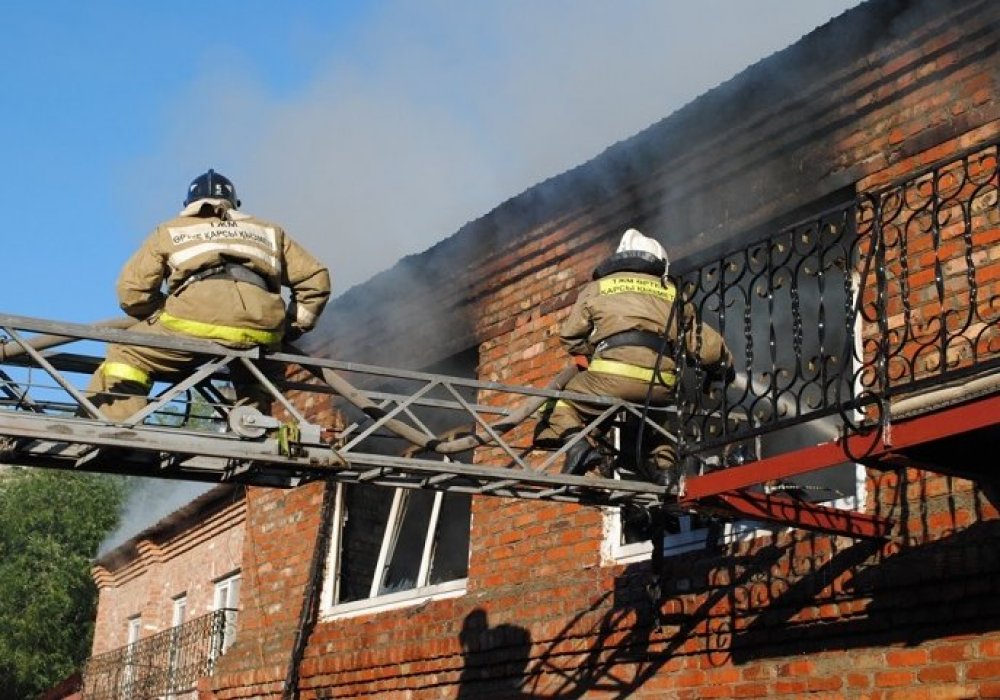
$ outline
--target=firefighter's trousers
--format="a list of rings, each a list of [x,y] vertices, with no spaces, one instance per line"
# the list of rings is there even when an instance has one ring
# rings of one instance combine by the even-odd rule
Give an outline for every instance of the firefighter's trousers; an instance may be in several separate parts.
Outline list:
[[[603,412],[604,407],[581,402],[559,399],[547,417],[543,417],[535,434],[535,443],[541,446],[562,444],[571,434],[581,431],[584,426]],[[579,373],[566,384],[563,391],[599,396],[615,397],[634,403],[643,403],[649,391],[649,382],[641,379],[593,370],[594,365],[601,367],[601,363],[592,363],[591,369]],[[649,435],[643,442],[648,446],[648,458],[657,470],[668,470],[676,464],[676,450],[672,444]],[[649,401],[655,406],[666,406],[673,398],[672,389],[660,383],[654,383]],[[621,363],[614,363],[611,368],[616,370]],[[649,429],[646,434],[656,432]]]
[[[86,391],[87,396],[107,417],[117,421],[123,421],[146,406],[150,390],[155,380],[174,377],[191,369],[204,361],[204,357],[191,352],[152,347],[110,344],[105,360],[92,377]],[[254,406],[264,413],[270,413],[272,397],[240,362],[231,362],[228,366],[238,404]],[[181,335],[165,327],[156,318],[137,322],[127,330],[131,331],[176,336]]]

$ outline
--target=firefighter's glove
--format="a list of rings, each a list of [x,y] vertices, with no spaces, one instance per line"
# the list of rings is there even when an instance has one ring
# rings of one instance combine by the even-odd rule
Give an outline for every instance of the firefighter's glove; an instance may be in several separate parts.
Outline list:
[[[587,357],[583,355],[573,355],[573,361],[577,368],[581,371],[586,371],[589,366],[589,361]]]
[[[716,383],[720,383],[724,385],[729,385],[735,380],[736,374],[734,366],[728,365],[717,365],[706,369],[706,379],[711,382]]]
[[[728,386],[734,383],[736,379],[736,372],[735,368],[731,365],[727,365],[723,373],[722,380],[723,385]]]

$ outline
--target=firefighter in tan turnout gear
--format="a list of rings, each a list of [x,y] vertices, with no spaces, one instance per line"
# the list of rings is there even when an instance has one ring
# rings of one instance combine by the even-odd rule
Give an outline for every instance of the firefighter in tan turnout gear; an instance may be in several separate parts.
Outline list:
[[[560,328],[561,342],[583,371],[573,377],[563,389],[568,392],[614,397],[637,403],[645,402],[648,392],[651,405],[663,406],[671,403],[677,378],[672,343],[677,339],[679,309],[673,309],[678,290],[667,279],[667,256],[660,243],[630,228],[624,234],[615,254],[603,261],[594,272],[594,279],[581,290],[573,309]],[[541,447],[554,447],[565,443],[587,423],[602,412],[604,408],[577,401],[559,400],[538,425],[534,442]],[[732,374],[731,357],[719,332],[696,322],[684,341],[688,354],[696,356],[712,378],[722,380]],[[671,484],[676,457],[674,446],[661,439],[650,439],[651,449],[644,449],[651,469],[636,465],[640,472],[655,474],[655,480],[662,485]],[[563,469],[563,473],[582,474],[601,465],[602,458],[595,445],[585,437],[569,448]],[[684,314],[694,314],[690,305]],[[659,366],[653,370],[659,355]]]
[[[281,227],[241,212],[233,183],[211,169],[191,181],[180,215],[157,226],[123,268],[117,283],[117,292],[122,310],[139,321],[130,330],[207,339],[238,350],[260,345],[273,349],[313,328],[331,293],[329,270],[285,233]],[[188,369],[198,358],[190,352],[116,344],[109,346],[106,359],[93,376],[88,391],[96,405],[111,418],[121,421],[142,408],[155,378]],[[240,363],[229,364],[237,399],[267,411],[269,398]],[[289,287],[290,299],[287,308],[281,294],[282,287]]]

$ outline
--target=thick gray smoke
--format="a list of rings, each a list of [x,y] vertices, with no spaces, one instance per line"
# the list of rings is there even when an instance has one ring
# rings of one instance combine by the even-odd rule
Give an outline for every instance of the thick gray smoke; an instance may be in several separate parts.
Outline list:
[[[622,3],[584,1],[475,3],[397,1],[387,3],[347,47],[330,47],[315,80],[295,94],[276,96],[247,71],[238,51],[213,53],[212,69],[177,100],[161,145],[123,174],[123,192],[128,193],[137,237],[174,208],[187,181],[202,168],[215,167],[235,179],[247,211],[278,220],[332,266],[338,293],[393,265],[403,255],[419,252],[526,188],[588,160],[612,144],[638,132],[754,62],[783,48],[858,1],[840,0],[793,4],[776,0],[749,3],[727,0],[687,3],[638,0]],[[191,121],[207,109],[218,117]]]

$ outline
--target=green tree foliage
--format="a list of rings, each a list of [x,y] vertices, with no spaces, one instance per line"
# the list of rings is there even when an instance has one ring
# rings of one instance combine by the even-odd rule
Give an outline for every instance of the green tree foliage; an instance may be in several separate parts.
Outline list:
[[[103,538],[116,525],[126,490],[126,481],[113,476],[24,469],[6,473],[0,481],[0,695],[4,698],[32,698],[80,668],[90,654],[97,595],[90,573],[92,561]]]

